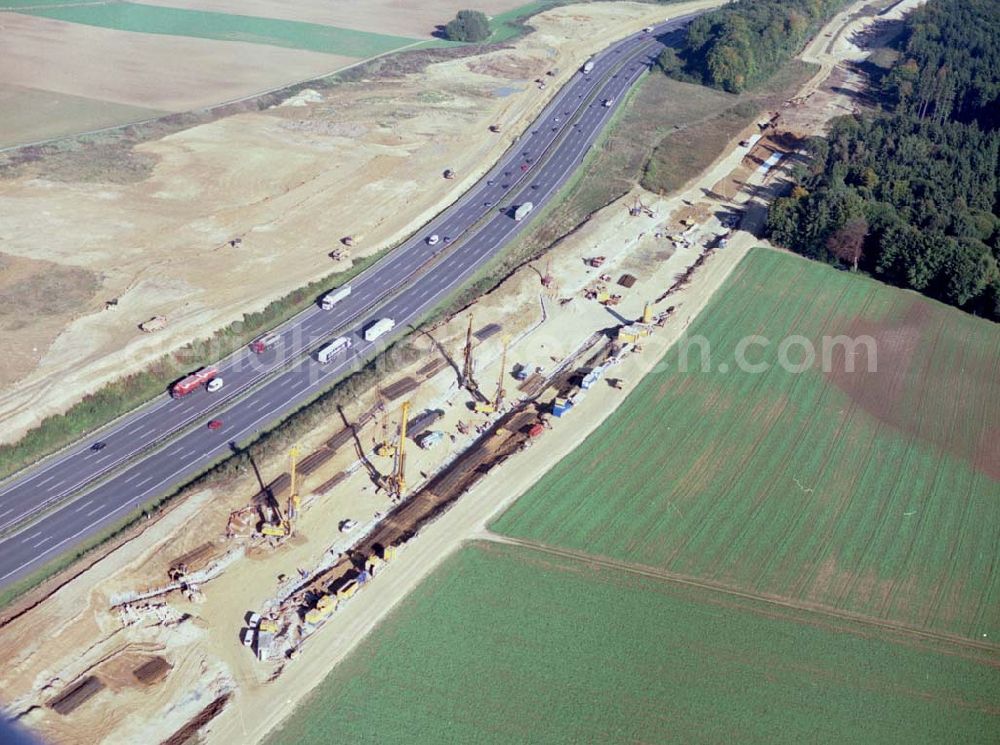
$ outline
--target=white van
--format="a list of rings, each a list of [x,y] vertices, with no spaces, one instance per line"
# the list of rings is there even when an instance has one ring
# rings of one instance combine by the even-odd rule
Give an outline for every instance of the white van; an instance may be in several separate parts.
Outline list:
[[[329,344],[323,347],[316,352],[316,360],[322,364],[326,364],[337,355],[349,349],[352,345],[352,340],[347,337],[339,337]]]

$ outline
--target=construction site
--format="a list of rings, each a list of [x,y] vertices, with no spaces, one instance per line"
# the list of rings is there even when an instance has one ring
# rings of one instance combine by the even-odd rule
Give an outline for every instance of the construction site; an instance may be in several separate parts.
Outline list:
[[[636,190],[603,209],[537,261],[518,269],[495,290],[411,340],[416,356],[308,433],[263,456],[249,453],[250,467],[224,485],[190,489],[143,524],[7,609],[0,618],[0,639],[10,654],[0,678],[10,716],[52,742],[185,742],[196,735],[209,742],[259,741],[424,577],[598,426],[627,392],[679,337],[748,250],[756,243],[767,200],[784,188],[780,173],[793,162],[797,138],[812,127],[797,127],[790,138],[782,125],[787,112],[769,112],[682,192],[665,197]],[[821,94],[794,110],[802,118]]]

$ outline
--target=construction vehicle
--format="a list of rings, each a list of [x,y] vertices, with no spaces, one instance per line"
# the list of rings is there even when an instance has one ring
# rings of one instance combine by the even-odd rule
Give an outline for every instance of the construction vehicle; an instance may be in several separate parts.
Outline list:
[[[542,286],[547,288],[551,286],[554,280],[554,278],[550,271],[551,260],[549,259],[546,263],[546,267],[545,272],[541,278],[541,282]]]
[[[375,450],[376,455],[383,457],[389,457],[395,454],[396,448],[394,444],[390,442],[388,433],[389,425],[389,418],[388,411],[381,390],[380,386],[377,387],[377,407],[380,417],[380,438],[376,445]]]
[[[471,394],[477,398],[481,397],[479,390],[474,378],[473,343],[473,335],[472,330],[473,318],[470,313],[463,356],[463,368],[461,385],[467,389]]]
[[[641,319],[641,323],[647,325],[653,322],[653,318],[652,307],[650,303],[647,302],[644,306],[643,313]]]
[[[395,454],[396,458],[393,475],[389,478],[389,487],[391,495],[395,497],[401,498],[405,492],[406,487],[405,476],[405,442],[410,402],[406,400],[402,405],[400,430],[399,439]]]
[[[300,505],[300,499],[297,488],[296,477],[297,473],[296,469],[299,452],[298,446],[293,446],[289,452],[290,462],[290,488],[285,512],[283,517],[277,498],[273,497],[273,521],[264,523],[260,531],[262,535],[274,537],[285,537],[292,534],[294,521],[298,517]]]
[[[494,413],[500,409],[506,392],[503,387],[504,378],[506,367],[506,359],[508,344],[508,340],[504,339],[497,385],[496,392],[493,401],[477,402],[473,410],[477,413]]]
[[[213,366],[201,368],[173,385],[170,390],[171,396],[175,398],[179,398],[188,394],[201,386],[206,384],[218,376],[218,369]]]
[[[351,294],[351,285],[345,285],[335,290],[330,292],[323,296],[320,302],[320,306],[322,310],[330,310],[339,302],[347,297]]]
[[[366,328],[364,332],[364,336],[365,340],[371,342],[393,329],[395,325],[394,319],[390,318],[383,318],[378,320]]]
[[[526,216],[532,212],[533,208],[533,202],[525,202],[516,208],[513,217],[515,221],[522,221]]]

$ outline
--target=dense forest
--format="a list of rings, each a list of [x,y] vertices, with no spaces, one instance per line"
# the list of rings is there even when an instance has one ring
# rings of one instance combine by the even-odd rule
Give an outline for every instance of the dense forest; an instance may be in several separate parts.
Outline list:
[[[842,117],[832,123],[827,138],[814,138],[808,145],[812,168],[796,174],[796,185],[789,197],[776,200],[769,213],[768,228],[772,240],[808,256],[867,271],[886,281],[921,292],[988,317],[1000,319],[1000,283],[997,266],[1000,250],[1000,4],[996,0],[931,0],[908,17],[899,44],[900,57],[879,82],[885,109],[870,117]]]
[[[719,9],[699,16],[690,25],[680,48],[666,48],[658,61],[667,74],[733,92],[743,91],[767,79],[784,63],[799,51],[804,44],[834,13],[847,4],[847,0],[737,0]]]

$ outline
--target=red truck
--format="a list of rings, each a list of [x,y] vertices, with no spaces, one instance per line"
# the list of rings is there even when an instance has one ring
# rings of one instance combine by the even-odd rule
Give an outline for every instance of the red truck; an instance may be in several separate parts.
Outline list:
[[[271,333],[255,341],[250,345],[253,352],[260,354],[270,348],[274,347],[280,340],[280,336],[275,333]]]
[[[213,366],[202,368],[174,384],[171,388],[170,393],[175,399],[184,396],[217,377],[219,371]]]

